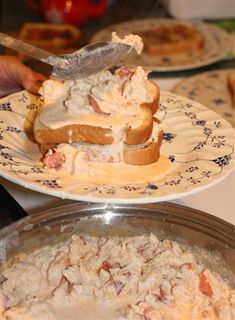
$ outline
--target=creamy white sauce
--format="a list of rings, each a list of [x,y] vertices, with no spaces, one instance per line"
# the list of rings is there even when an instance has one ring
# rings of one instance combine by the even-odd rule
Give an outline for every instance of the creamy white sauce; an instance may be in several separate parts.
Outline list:
[[[134,127],[139,126],[143,120],[143,112],[139,106],[143,103],[150,103],[154,99],[148,91],[147,86],[148,82],[147,75],[141,67],[137,67],[132,77],[128,79],[125,77],[121,78],[116,75],[112,75],[110,71],[104,71],[87,79],[61,82],[53,80],[46,80],[40,90],[40,93],[44,99],[44,107],[38,115],[38,119],[41,124],[52,129],[56,129],[66,125],[77,124],[82,124],[93,125],[108,128],[112,127],[119,128],[130,124]],[[89,93],[96,101],[104,114],[95,111],[91,106],[88,97]]]
[[[127,35],[122,39],[118,36],[116,32],[112,32],[112,40],[113,42],[117,42],[126,44],[130,45],[135,49],[138,54],[142,54],[141,53],[143,49],[143,42],[140,36],[131,34],[129,35]]]
[[[39,116],[39,121],[44,125],[52,129],[56,129],[67,125],[71,125],[75,124],[84,125],[98,126],[104,128],[111,128],[111,127],[123,129],[125,127],[129,124],[131,124],[133,128],[140,126],[143,122],[144,112],[141,108],[136,109],[135,111],[128,114],[128,110],[123,112],[113,114],[109,116],[105,116],[101,114],[95,112],[88,109],[83,111],[79,114],[67,113],[64,109],[63,103],[58,101],[58,102],[48,105]]]
[[[130,237],[93,237],[86,235],[74,235],[66,241],[53,246],[44,247],[33,252],[3,271],[6,280],[0,287],[0,320],[7,320],[116,320],[230,320],[234,320],[235,314],[235,290],[229,287],[221,278],[198,263],[190,248],[181,247],[179,243],[168,240],[160,240],[153,234]]]
[[[110,146],[105,147],[96,158],[100,160],[87,160],[85,149],[77,148],[68,144],[62,144],[57,147],[57,151],[66,155],[66,161],[60,170],[61,174],[67,173],[76,177],[77,181],[101,184],[115,184],[119,185],[137,183],[143,183],[147,181],[158,181],[164,178],[169,173],[172,166],[171,161],[162,155],[157,162],[147,165],[138,166],[136,165],[130,165],[122,162],[123,152],[122,144],[114,144],[111,149]],[[112,157],[113,163],[107,160]],[[101,148],[97,148],[98,152]]]
[[[140,166],[130,165],[123,163],[103,163],[93,162],[87,163],[87,166],[82,168],[76,163],[75,169],[75,173],[80,181],[101,184],[115,184],[119,185],[128,184],[142,183],[154,181],[159,181],[164,178],[171,168],[171,164],[169,160],[165,157],[161,156],[157,162],[148,165]]]
[[[132,165],[125,163],[123,151],[124,147],[124,142],[122,140],[106,145],[90,144],[81,142],[69,144],[66,143],[60,144],[56,147],[56,152],[63,154],[65,157],[65,161],[59,169],[60,174],[67,174],[76,177],[77,181],[101,184],[117,184],[119,185],[137,183],[144,183],[147,181],[158,181],[162,179],[169,173],[172,168],[172,164],[169,159],[161,155],[158,161],[147,165]],[[154,123],[153,134],[148,141],[157,141],[157,138],[159,130],[159,125]],[[137,147],[144,148],[144,144]],[[56,169],[46,169],[50,171]],[[137,148],[134,145],[132,149]]]

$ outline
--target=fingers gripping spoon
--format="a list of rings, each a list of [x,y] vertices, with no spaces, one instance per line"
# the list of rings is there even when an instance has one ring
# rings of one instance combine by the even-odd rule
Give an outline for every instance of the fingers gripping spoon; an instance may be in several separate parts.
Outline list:
[[[20,53],[44,62],[52,66],[52,77],[63,80],[76,79],[81,79],[111,67],[115,65],[119,62],[131,51],[132,47],[126,44],[114,42],[102,42],[90,44],[70,54],[58,55],[53,54],[44,50],[22,41],[14,38],[3,33],[0,33],[0,44],[6,47],[14,50]]]

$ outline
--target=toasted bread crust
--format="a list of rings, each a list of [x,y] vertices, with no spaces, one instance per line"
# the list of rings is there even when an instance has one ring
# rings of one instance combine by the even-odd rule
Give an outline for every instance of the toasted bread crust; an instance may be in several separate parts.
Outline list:
[[[81,141],[90,143],[95,144],[110,144],[114,142],[114,138],[112,135],[112,130],[108,128],[103,128],[98,126],[84,125],[77,124],[69,125],[56,129],[52,129],[44,126],[40,124],[37,118],[34,124],[34,133],[35,139],[38,143],[43,145],[50,144],[55,144],[77,142]],[[157,111],[158,107],[160,94],[160,90],[158,86],[152,81],[148,81],[148,89],[154,100],[150,103],[146,103],[140,106],[144,112],[143,113],[143,124],[138,127],[132,127],[131,124],[126,128],[125,133],[125,143],[129,145],[136,145],[141,144],[147,141],[151,135],[153,126],[153,114]]]
[[[146,117],[141,126],[134,128],[130,127],[129,125],[125,131],[125,143],[128,145],[136,145],[141,144],[147,141],[151,135],[153,127],[153,120],[152,113],[149,107],[143,106],[140,107],[144,110],[145,110]]]
[[[54,24],[44,23],[25,23],[22,28],[19,34],[19,39],[26,41],[35,45],[36,46],[47,49],[63,49],[63,48],[67,49],[68,47],[77,45],[77,41],[79,40],[81,33],[79,29],[69,24],[60,24],[52,23]]]
[[[140,145],[138,145],[133,148],[132,146],[131,148],[127,145],[125,145],[123,151],[123,161],[128,164],[133,165],[145,165],[157,162],[160,156],[160,148],[162,143],[163,133],[161,130],[158,135],[158,139],[150,142],[145,145],[146,146]],[[38,147],[40,147],[40,152],[43,156],[51,149],[55,148],[58,145],[54,144],[42,144]]]
[[[159,160],[160,154],[160,149],[162,141],[163,136],[163,132],[161,131],[160,131],[158,136],[158,140],[151,142],[144,147],[140,148],[128,148],[128,146],[124,147],[123,155],[125,163],[133,165],[139,165],[137,166],[150,164],[155,162]]]
[[[182,54],[192,52],[196,50],[201,50],[204,45],[204,38],[200,31],[192,26],[185,24],[178,24],[174,25],[164,25],[154,29],[143,31],[137,33],[142,37],[144,44],[144,50],[150,55],[171,55]]]
[[[52,129],[47,127],[38,128],[38,126],[34,126],[34,136],[37,142],[44,145],[49,144],[53,144],[68,143],[82,141],[91,143],[96,144],[111,144],[115,139],[111,136],[112,132],[110,129],[96,126],[84,125],[68,125],[61,128],[56,129]]]
[[[160,89],[158,85],[154,82],[150,80],[148,82],[148,90],[152,92],[153,100],[154,101],[150,103],[146,103],[142,105],[146,107],[148,107],[151,111],[153,116],[157,111],[159,106],[160,96]]]
[[[147,141],[151,135],[153,127],[153,116],[156,112],[158,109],[160,97],[160,89],[156,83],[152,81],[148,81],[148,89],[151,93],[153,97],[153,101],[150,103],[145,103],[140,106],[143,110],[145,108],[146,118],[142,125],[133,129],[130,124],[126,130],[125,133],[125,143],[128,145],[134,145],[141,144]]]

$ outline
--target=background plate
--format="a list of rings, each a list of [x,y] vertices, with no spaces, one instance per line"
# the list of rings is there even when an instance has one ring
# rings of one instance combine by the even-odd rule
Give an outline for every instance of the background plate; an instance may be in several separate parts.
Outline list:
[[[232,101],[227,85],[227,79],[228,73],[235,72],[235,69],[227,69],[223,70],[216,70],[202,73],[194,76],[188,77],[180,81],[172,90],[174,92],[178,94],[199,102],[215,111],[232,124],[233,127],[235,127],[235,107],[232,106]]]
[[[154,71],[168,72],[169,71],[180,71],[187,70],[209,65],[224,59],[228,58],[232,51],[232,36],[220,28],[214,25],[205,23],[199,21],[191,22],[185,21],[186,23],[190,23],[204,35],[205,43],[205,48],[200,54],[196,55],[187,54],[181,55],[167,55],[159,57],[157,56],[152,56],[142,53],[140,56],[134,53],[129,54],[127,58],[124,62],[130,65],[140,65],[147,69]],[[153,29],[158,27],[163,24],[174,24],[181,23],[184,21],[172,19],[145,19],[143,20],[136,20],[117,24],[109,26],[99,31],[92,37],[91,42],[105,41],[110,40],[112,31],[116,31],[119,36],[122,36],[133,33],[134,34],[138,31]]]
[[[159,109],[157,116],[161,120],[164,133],[162,149],[162,154],[168,157],[172,163],[171,171],[160,181],[147,181],[143,184],[113,185],[84,184],[78,182],[76,178],[68,175],[63,175],[45,170],[41,163],[37,144],[33,142],[32,129],[33,121],[41,103],[40,98],[30,94],[24,90],[0,100],[0,174],[7,179],[30,189],[51,195],[69,199],[99,202],[122,203],[144,203],[175,199],[190,194],[204,190],[227,176],[235,168],[235,131],[228,122],[206,107],[189,99],[166,92],[162,92]]]

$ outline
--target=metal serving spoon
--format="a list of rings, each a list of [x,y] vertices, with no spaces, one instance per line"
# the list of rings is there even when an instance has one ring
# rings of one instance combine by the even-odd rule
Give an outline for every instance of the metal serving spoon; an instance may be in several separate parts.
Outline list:
[[[23,41],[19,40],[0,32],[0,44],[23,54],[44,62],[52,66],[52,77],[64,80],[71,79],[80,79],[109,68],[115,65],[123,59],[131,51],[132,47],[126,44],[114,42],[101,42],[90,44],[70,54],[66,54],[56,55],[34,46]]]

